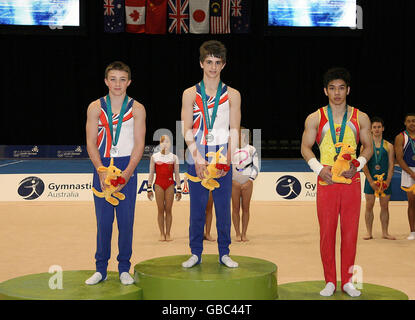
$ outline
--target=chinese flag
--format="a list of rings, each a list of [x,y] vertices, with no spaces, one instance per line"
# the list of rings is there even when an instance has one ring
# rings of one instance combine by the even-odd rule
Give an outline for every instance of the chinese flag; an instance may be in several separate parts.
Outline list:
[[[146,13],[146,33],[151,34],[166,34],[167,30],[167,0],[147,0]]]
[[[132,33],[145,33],[145,20],[146,0],[125,0],[126,18],[126,31]]]

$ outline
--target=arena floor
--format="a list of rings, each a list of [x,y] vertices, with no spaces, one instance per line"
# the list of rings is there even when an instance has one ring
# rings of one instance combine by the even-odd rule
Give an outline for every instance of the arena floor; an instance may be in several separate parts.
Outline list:
[[[96,245],[96,223],[93,202],[0,202],[0,251],[2,255],[0,262],[0,282],[28,274],[48,272],[51,266],[60,265],[64,271],[94,269],[95,265],[94,256]],[[319,231],[314,202],[265,202],[259,201],[251,203],[251,218],[248,230],[249,242],[236,242],[232,237],[231,254],[248,256],[269,260],[278,266],[278,284],[301,281],[324,280],[319,251]],[[390,203],[390,233],[398,238],[394,241],[381,239],[381,230],[379,218],[379,205],[375,205],[374,240],[362,240],[366,232],[363,207],[360,222],[356,264],[361,267],[363,283],[370,283],[393,288],[405,292],[411,300],[415,300],[415,241],[405,240],[409,233],[407,217],[407,202],[395,201]],[[143,260],[170,255],[180,255],[190,253],[188,245],[189,201],[175,202],[173,209],[172,242],[160,242],[156,218],[156,202],[139,201],[136,208],[131,274],[135,264]],[[117,271],[117,230],[115,221],[114,227],[111,258],[108,270]],[[204,253],[217,254],[217,243],[204,241]],[[337,240],[337,267],[339,276],[339,250],[340,244]],[[215,222],[214,220],[211,234],[216,237]]]

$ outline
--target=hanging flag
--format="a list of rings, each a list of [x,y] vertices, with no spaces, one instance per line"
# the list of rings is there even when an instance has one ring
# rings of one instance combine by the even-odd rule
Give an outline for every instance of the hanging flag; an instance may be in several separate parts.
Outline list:
[[[126,22],[126,31],[132,33],[145,33],[145,20],[146,0],[125,0]]]
[[[219,17],[221,16],[221,12],[222,0],[210,0],[210,17],[215,16],[215,17]]]
[[[221,34],[230,33],[230,0],[210,0],[210,34]]]
[[[167,0],[147,0],[146,13],[146,33],[151,34],[165,34],[167,29],[166,25],[167,19]]]
[[[251,7],[250,0],[231,0],[231,33],[249,33],[250,31]]]
[[[168,0],[168,23],[169,27],[168,32],[178,34],[185,33],[189,33],[189,0]]]
[[[190,28],[190,33],[202,34],[209,33],[209,0],[189,0]]]
[[[103,0],[104,18],[104,32],[109,33],[117,33],[124,32],[125,28],[125,4],[124,0]]]

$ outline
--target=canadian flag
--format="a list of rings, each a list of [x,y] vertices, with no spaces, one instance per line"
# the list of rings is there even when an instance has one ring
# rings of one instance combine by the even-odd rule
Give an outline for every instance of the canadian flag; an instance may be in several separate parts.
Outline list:
[[[126,31],[132,33],[145,33],[145,20],[146,0],[125,0],[126,16]]]
[[[201,34],[209,33],[209,0],[189,0],[189,10],[190,16],[189,18],[190,22],[190,33]]]

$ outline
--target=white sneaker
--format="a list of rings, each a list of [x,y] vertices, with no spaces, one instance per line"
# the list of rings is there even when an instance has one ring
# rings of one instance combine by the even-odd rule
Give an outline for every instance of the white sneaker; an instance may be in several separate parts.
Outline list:
[[[194,266],[198,263],[199,259],[198,256],[193,254],[188,260],[182,263],[182,267],[186,268],[190,268]],[[200,259],[200,264],[202,261],[202,259]]]
[[[409,236],[406,238],[409,240],[415,240],[415,232],[411,232]]]
[[[361,295],[361,291],[357,290],[352,283],[348,282],[343,286],[343,290],[350,296],[353,297],[357,297]]]
[[[334,283],[330,282],[328,282],[323,290],[320,291],[320,295],[325,297],[329,297],[333,295],[336,289]]]
[[[104,281],[108,278],[106,276],[106,278],[102,280],[102,274],[99,272],[95,272],[90,278],[85,281],[85,284],[90,285],[95,285],[102,281]]]
[[[134,280],[128,272],[122,272],[120,276],[120,280],[123,285],[130,285],[134,283],[135,282]]]
[[[223,255],[221,258],[221,262],[225,265],[230,268],[237,268],[239,266],[237,262],[233,261],[228,255]]]

